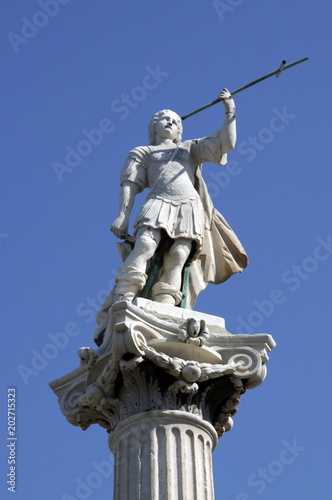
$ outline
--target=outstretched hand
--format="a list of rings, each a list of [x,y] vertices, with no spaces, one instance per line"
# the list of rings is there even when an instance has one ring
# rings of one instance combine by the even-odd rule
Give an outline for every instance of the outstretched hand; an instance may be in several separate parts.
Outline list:
[[[233,111],[235,108],[235,104],[231,94],[225,87],[220,93],[219,96],[219,98],[223,104],[227,112],[228,111]]]

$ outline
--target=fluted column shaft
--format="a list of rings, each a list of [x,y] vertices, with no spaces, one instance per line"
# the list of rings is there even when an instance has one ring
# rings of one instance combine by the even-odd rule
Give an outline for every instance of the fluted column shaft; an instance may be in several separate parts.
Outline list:
[[[193,414],[179,411],[149,411],[132,416],[121,422],[112,433],[109,440],[109,446],[115,458],[114,491],[114,500],[214,500],[214,494],[212,468],[212,452],[217,442],[217,434],[212,425]]]

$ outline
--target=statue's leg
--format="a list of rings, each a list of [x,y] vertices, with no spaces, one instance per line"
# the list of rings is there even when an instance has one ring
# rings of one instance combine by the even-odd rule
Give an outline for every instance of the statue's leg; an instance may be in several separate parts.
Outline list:
[[[132,301],[138,292],[143,289],[147,277],[145,273],[146,271],[147,262],[152,258],[160,241],[160,231],[147,227],[141,227],[137,233],[134,249],[126,259],[123,266],[119,268],[116,277],[115,300],[125,300]]]
[[[176,305],[181,302],[182,295],[180,289],[181,289],[182,269],[190,254],[192,246],[192,241],[187,239],[182,238],[180,239],[176,239],[173,244],[168,253],[164,255],[163,272],[159,282],[156,283],[152,289],[153,299],[158,302]]]

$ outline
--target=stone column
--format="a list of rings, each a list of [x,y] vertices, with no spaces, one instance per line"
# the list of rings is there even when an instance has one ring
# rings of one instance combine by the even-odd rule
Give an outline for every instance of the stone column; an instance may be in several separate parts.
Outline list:
[[[114,500],[177,500],[181,499],[192,500],[198,499],[213,500],[214,496],[212,468],[212,452],[217,443],[217,434],[212,425],[196,416],[185,412],[150,411],[145,413],[136,415],[121,422],[114,433],[110,435],[109,444],[115,460],[114,479]]]
[[[212,453],[219,437],[232,428],[234,416],[242,394],[260,384],[265,378],[268,353],[276,344],[268,334],[244,335],[233,335],[227,332],[222,318],[137,298],[136,302],[118,301],[110,308],[107,326],[98,349],[79,348],[80,367],[50,384],[59,399],[61,410],[71,424],[86,429],[96,422],[109,432],[109,446],[115,457],[114,500],[213,500]]]

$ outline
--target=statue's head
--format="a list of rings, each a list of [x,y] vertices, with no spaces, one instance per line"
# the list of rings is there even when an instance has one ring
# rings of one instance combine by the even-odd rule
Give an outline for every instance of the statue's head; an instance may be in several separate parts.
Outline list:
[[[178,133],[173,142],[177,144],[181,142],[183,129],[182,122],[180,116],[174,112],[168,109],[164,109],[154,114],[150,122],[148,131],[148,135],[149,141],[151,145],[155,145],[156,137],[157,125],[160,120],[166,115],[170,117],[175,120],[178,129]]]

